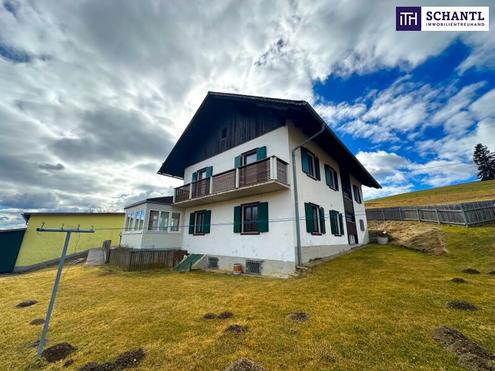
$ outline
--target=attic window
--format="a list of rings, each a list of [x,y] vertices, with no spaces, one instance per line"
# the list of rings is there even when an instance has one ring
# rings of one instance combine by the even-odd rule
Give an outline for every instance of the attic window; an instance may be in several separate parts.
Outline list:
[[[248,260],[247,262],[246,260],[246,273],[253,274],[261,274],[261,270],[262,262],[260,261],[252,261]]]

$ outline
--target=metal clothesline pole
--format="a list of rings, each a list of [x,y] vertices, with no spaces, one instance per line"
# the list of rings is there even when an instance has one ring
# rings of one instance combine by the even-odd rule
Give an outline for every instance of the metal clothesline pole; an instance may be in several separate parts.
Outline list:
[[[77,229],[70,229],[72,228],[65,229],[62,224],[61,228],[44,228],[42,224],[42,227],[35,229],[39,232],[47,232],[66,233],[66,236],[61,256],[58,265],[57,273],[52,291],[50,300],[46,315],[44,324],[41,335],[39,344],[37,350],[38,357],[42,354],[48,330],[50,318],[52,313],[57,292],[65,259],[70,240],[71,233],[93,233],[95,232],[94,228],[85,230],[78,227]]]

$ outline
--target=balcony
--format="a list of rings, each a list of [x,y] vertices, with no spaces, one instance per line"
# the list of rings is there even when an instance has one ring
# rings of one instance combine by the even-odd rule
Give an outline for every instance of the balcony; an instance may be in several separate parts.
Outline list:
[[[287,189],[289,188],[288,179],[288,164],[284,161],[274,156],[268,158],[214,175],[208,178],[184,185],[175,189],[174,205],[188,207],[253,195]]]

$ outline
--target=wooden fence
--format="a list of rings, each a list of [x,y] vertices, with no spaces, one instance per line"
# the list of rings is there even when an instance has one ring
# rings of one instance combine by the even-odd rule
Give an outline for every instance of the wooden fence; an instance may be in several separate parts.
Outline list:
[[[446,224],[470,226],[495,222],[495,200],[490,201],[483,201],[466,203],[442,205],[434,205],[411,207],[401,207],[379,208],[366,209],[366,215],[368,220],[396,220],[432,222],[440,224]]]
[[[110,265],[117,266],[126,271],[136,271],[159,268],[173,268],[182,260],[187,251],[181,250],[134,249],[118,247],[120,248],[110,249],[109,263]]]

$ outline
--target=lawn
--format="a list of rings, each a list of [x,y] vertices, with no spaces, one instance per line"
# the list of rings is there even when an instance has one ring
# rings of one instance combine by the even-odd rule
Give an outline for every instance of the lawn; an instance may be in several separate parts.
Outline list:
[[[495,276],[486,273],[495,269],[495,227],[471,228],[441,226],[447,235],[448,256],[433,256],[393,246],[372,245],[316,266],[299,278],[286,280],[251,277],[240,277],[202,272],[181,274],[172,272],[106,273],[104,269],[72,266],[65,270],[50,328],[48,346],[66,341],[78,348],[72,357],[77,368],[90,361],[112,361],[119,353],[141,346],[146,353],[141,369],[223,369],[242,355],[261,363],[266,369],[352,369],[400,370],[460,369],[454,357],[432,340],[431,331],[442,324],[454,327],[493,352],[495,348]],[[0,278],[1,350],[0,369],[62,369],[63,361],[51,364],[37,360],[34,349],[26,345],[38,338],[41,327],[28,324],[35,318],[42,317],[46,309],[55,270],[49,269],[35,273]],[[455,299],[466,300],[479,307],[478,311],[470,312],[447,309],[446,302]],[[208,312],[218,313],[226,310],[232,311],[235,317],[224,320],[205,320],[201,317]],[[285,317],[293,311],[304,311],[310,315],[308,322],[295,323]],[[242,335],[227,334],[223,331],[231,324],[247,325],[248,331]],[[26,299],[37,299],[39,303],[23,309],[15,308],[16,303]],[[461,270],[470,266],[482,272],[478,275],[463,274]],[[468,284],[456,284],[448,281],[455,276],[466,278]]]
[[[367,208],[395,207],[398,206],[413,206],[435,204],[440,204],[466,202],[489,200],[495,200],[495,180],[479,182],[480,181],[456,185],[435,188],[427,190],[407,193],[371,200],[365,202]]]

